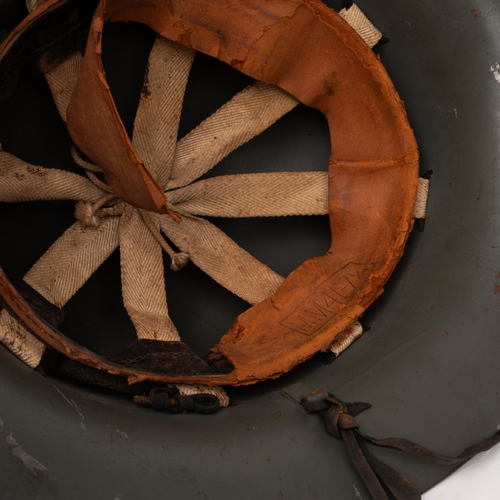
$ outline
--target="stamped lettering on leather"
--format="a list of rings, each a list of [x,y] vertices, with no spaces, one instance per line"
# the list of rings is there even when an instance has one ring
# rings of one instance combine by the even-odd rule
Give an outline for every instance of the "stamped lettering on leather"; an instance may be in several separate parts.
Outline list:
[[[280,324],[296,332],[309,336],[313,334],[336,316],[341,306],[349,303],[376,267],[376,263],[365,264],[349,263],[341,269],[327,278],[307,296],[301,307],[281,321]]]

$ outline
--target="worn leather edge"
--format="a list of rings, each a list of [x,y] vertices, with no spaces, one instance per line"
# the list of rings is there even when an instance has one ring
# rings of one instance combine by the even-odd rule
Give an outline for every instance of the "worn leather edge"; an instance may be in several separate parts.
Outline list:
[[[332,247],[326,256],[309,260],[292,273],[274,296],[249,310],[238,318],[235,324],[213,350],[223,354],[235,365],[235,371],[211,381],[203,377],[195,379],[161,378],[165,382],[187,381],[208,383],[249,384],[265,378],[279,376],[296,364],[322,349],[353,320],[360,316],[365,309],[382,291],[382,287],[402,254],[404,244],[413,224],[412,214],[418,179],[418,156],[415,140],[406,119],[404,107],[380,63],[349,26],[332,11],[315,0],[303,2],[272,2],[280,7],[286,8],[295,3],[303,19],[321,23],[321,30],[331,30],[350,56],[343,55],[352,67],[356,62],[373,77],[374,91],[380,93],[381,119],[389,122],[394,130],[384,134],[384,127],[380,128],[377,110],[369,109],[374,120],[371,140],[359,144],[345,133],[346,123],[341,121],[340,129],[338,109],[331,102],[345,86],[340,82],[336,93],[333,87],[311,97],[310,86],[305,89],[299,83],[298,98],[324,112],[329,122],[332,140],[332,158],[329,165],[330,181],[330,211],[333,239]],[[297,309],[301,300],[308,297],[329,277],[336,275],[350,265],[361,266],[369,271],[362,285],[340,303],[339,310],[320,325],[304,343],[304,331],[294,331],[286,321]],[[258,55],[252,54],[253,59],[225,61],[252,76],[261,76],[264,81],[277,84],[286,90],[293,90],[293,79],[275,69],[265,70],[264,65],[258,66]],[[275,324],[289,329],[274,349],[267,349],[267,360],[250,347],[263,345],[258,334],[269,326],[269,311],[282,313]],[[170,24],[162,27],[161,34],[198,50],[203,49],[203,40],[193,45],[191,37],[186,38],[186,27],[179,28],[179,8],[171,17]],[[369,258],[369,242],[380,241],[380,234],[386,234],[381,258]],[[383,182],[360,182],[359,172],[379,169]],[[348,214],[353,215],[358,212],[359,227],[369,229],[361,240],[359,230],[350,235]],[[395,193],[391,203],[382,204],[382,212],[377,207],[377,199],[384,198],[389,193]],[[156,376],[149,374],[134,374],[129,377],[132,382],[141,379],[155,380]],[[153,3],[138,0],[132,2],[135,13]],[[44,330],[43,322],[33,330],[33,315],[24,314],[32,331]],[[370,158],[382,150],[390,158],[377,160]],[[83,356],[74,351],[75,359],[96,356],[82,349]],[[175,1],[168,4],[162,4],[162,8],[172,6],[188,8]],[[363,222],[363,210],[372,209],[372,215]],[[373,200],[374,206],[358,204],[365,198]],[[358,246],[356,251],[344,252],[355,242]],[[124,16],[123,10],[114,13],[114,20]],[[304,70],[295,64],[293,68],[300,76]],[[156,15],[153,21],[164,20],[165,16]],[[232,55],[230,51],[224,56],[216,54],[222,60]],[[102,363],[98,361],[103,369],[116,370]],[[94,367],[95,360],[87,360],[87,364]],[[375,144],[372,149],[363,147],[370,143]],[[130,5],[131,1],[125,0],[120,5]],[[101,26],[94,26],[97,35]],[[278,53],[278,62],[284,58]],[[393,227],[385,221],[395,222]],[[324,32],[319,41],[324,42]],[[145,21],[138,16],[134,20]],[[266,26],[264,33],[272,29]],[[366,105],[361,98],[362,109]],[[399,204],[400,211],[393,210]],[[335,160],[340,157],[350,160]]]
[[[80,77],[67,111],[68,130],[74,142],[90,159],[101,167],[114,192],[124,201],[138,208],[159,213],[170,213],[163,190],[134,149],[122,122],[105,78],[105,73],[101,58],[104,5],[101,1],[92,20]]]
[[[96,354],[70,339],[60,332],[38,315],[34,311],[28,301],[15,289],[0,266],[0,295],[9,311],[15,317],[36,336],[47,345],[62,353],[71,359],[82,363],[93,368],[104,370],[111,374],[127,378],[129,384],[135,383],[146,380],[166,383],[171,381],[182,380],[189,381],[193,383],[204,383],[207,377],[199,376],[193,376],[171,377],[134,369],[128,368]],[[210,375],[210,381],[216,386],[218,375]]]

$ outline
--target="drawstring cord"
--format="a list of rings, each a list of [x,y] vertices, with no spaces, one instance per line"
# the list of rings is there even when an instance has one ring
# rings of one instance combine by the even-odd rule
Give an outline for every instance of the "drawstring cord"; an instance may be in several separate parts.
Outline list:
[[[110,186],[97,177],[96,173],[102,173],[102,171],[98,166],[83,159],[80,152],[73,144],[70,150],[72,157],[76,164],[83,168],[89,179],[98,187],[107,193],[94,203],[82,201],[77,202],[75,209],[75,217],[81,224],[85,228],[92,228],[99,227],[102,215],[110,216],[117,215],[123,212],[123,207],[119,212],[112,210],[104,214],[101,209],[107,205],[115,202],[113,209],[120,200],[113,192]],[[139,214],[145,225],[160,245],[163,250],[168,254],[171,260],[170,268],[176,272],[186,266],[190,259],[189,254],[185,252],[175,252],[162,235],[151,216],[147,211],[137,209]]]

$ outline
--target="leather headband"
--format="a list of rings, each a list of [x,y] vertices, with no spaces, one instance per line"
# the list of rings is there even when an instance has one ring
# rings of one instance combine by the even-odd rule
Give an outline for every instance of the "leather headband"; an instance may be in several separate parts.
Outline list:
[[[133,148],[120,119],[107,85],[101,61],[101,37],[105,21],[137,21],[148,25],[163,36],[223,61],[253,78],[279,86],[307,105],[319,109],[326,116],[330,130],[331,152],[329,163],[329,209],[332,244],[326,255],[308,260],[291,273],[274,295],[241,314],[231,328],[212,349],[214,354],[227,358],[234,368],[229,374],[183,377],[134,372],[112,364],[69,340],[34,314],[1,274],[0,292],[12,310],[43,341],[81,363],[127,377],[131,383],[143,380],[241,385],[279,376],[319,351],[327,349],[334,338],[356,320],[379,295],[403,252],[404,245],[412,228],[418,180],[418,150],[403,105],[378,58],[346,22],[318,0],[236,0],[221,2],[205,0],[110,0],[100,3],[91,22],[81,77],[68,110],[68,128],[76,145],[103,169],[116,194],[134,206],[165,213],[169,211],[163,192]],[[32,14],[0,48],[0,69],[12,50],[37,22],[42,22],[49,14],[70,5],[81,5],[75,0],[50,0]],[[9,78],[0,74],[0,85]]]

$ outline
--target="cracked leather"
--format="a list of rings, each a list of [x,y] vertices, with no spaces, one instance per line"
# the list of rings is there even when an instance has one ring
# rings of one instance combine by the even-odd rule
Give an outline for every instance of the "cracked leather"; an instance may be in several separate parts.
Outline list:
[[[91,23],[81,76],[68,110],[68,128],[75,143],[88,157],[101,166],[116,194],[132,205],[163,213],[168,213],[165,195],[133,148],[119,117],[107,84],[101,61],[101,37],[105,21],[137,21],[148,25],[161,35],[223,61],[249,76],[280,87],[307,105],[319,109],[326,117],[330,128],[331,154],[329,162],[329,209],[332,243],[326,255],[308,260],[291,273],[274,295],[241,314],[230,329],[212,349],[213,353],[224,356],[235,368],[228,374],[181,377],[135,372],[117,366],[72,342],[24,307],[14,289],[2,278],[2,293],[18,316],[38,337],[82,363],[127,377],[130,382],[149,381],[244,385],[279,376],[319,351],[326,350],[336,336],[352,324],[383,291],[383,287],[401,256],[412,227],[418,180],[418,150],[403,104],[378,58],[344,20],[318,0],[257,0],[217,2],[205,0],[173,0],[169,2],[147,0],[111,0],[99,4]],[[50,0],[29,16],[31,23],[51,10],[77,1]],[[0,46],[0,62],[7,58],[15,37],[22,37],[21,28]]]

